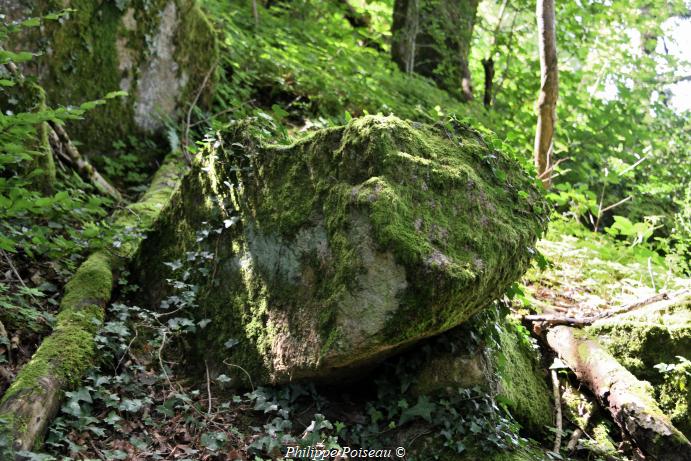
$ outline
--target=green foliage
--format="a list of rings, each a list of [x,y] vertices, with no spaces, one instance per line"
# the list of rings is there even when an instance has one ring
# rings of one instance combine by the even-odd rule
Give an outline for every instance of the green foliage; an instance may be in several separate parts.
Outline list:
[[[687,390],[689,382],[689,378],[691,378],[691,361],[681,356],[677,356],[678,363],[672,364],[661,363],[654,366],[656,369],[665,376],[665,381],[669,383],[674,388],[682,392]]]
[[[668,44],[682,48],[683,44],[672,44],[663,24],[667,19],[683,12],[688,8],[683,1],[653,3],[635,0],[610,2],[557,2],[557,43],[559,63],[559,100],[557,106],[557,129],[554,149],[555,159],[569,159],[558,166],[552,197],[560,211],[575,214],[591,228],[599,220],[598,230],[611,225],[613,214],[627,217],[632,223],[643,223],[652,216],[659,216],[654,237],[671,236],[668,242],[649,241],[660,251],[678,254],[681,261],[688,258],[688,233],[682,234],[678,217],[689,213],[689,205],[685,195],[691,181],[688,165],[691,161],[688,114],[680,113],[671,106],[669,83],[688,73],[689,64],[677,60],[673,53],[666,53]],[[532,149],[535,123],[534,106],[539,84],[537,39],[534,24],[534,7],[528,1],[508,2],[500,18],[501,2],[485,2],[481,4],[473,44],[471,61],[475,87],[481,88],[483,73],[480,60],[492,56],[496,68],[494,103],[486,124],[528,156]],[[628,197],[632,199],[598,217],[599,211]],[[625,174],[616,174],[635,166]]]
[[[436,87],[430,80],[401,73],[386,53],[363,45],[361,31],[352,29],[339,11],[334,9],[335,2],[311,2],[299,1],[273,6],[269,10],[260,9],[259,27],[256,31],[248,2],[245,6],[220,1],[210,0],[205,4],[220,21],[224,36],[222,58],[225,77],[217,87],[217,102],[222,110],[231,110],[235,119],[254,113],[253,106],[269,108],[278,103],[292,124],[321,127],[334,124],[342,124],[348,116],[382,113],[423,121],[435,121],[452,113],[462,117],[468,113],[466,105]],[[376,8],[381,8],[381,2],[372,2]]]
[[[61,19],[65,12],[40,18],[31,18],[19,23],[0,25],[0,57],[2,84],[0,99],[3,103],[3,110],[0,114],[0,251],[3,255],[0,264],[16,264],[13,284],[2,284],[0,299],[5,308],[0,316],[11,330],[24,330],[43,333],[50,328],[57,303],[54,298],[60,285],[70,276],[81,260],[84,250],[108,232],[102,222],[112,204],[112,200],[100,196],[76,174],[63,168],[48,174],[45,168],[54,168],[51,150],[44,135],[48,122],[59,124],[84,117],[88,111],[112,98],[120,96],[121,92],[111,93],[101,100],[87,102],[75,107],[48,108],[45,104],[43,90],[32,77],[26,77],[10,71],[10,66],[33,58],[33,52],[4,52],[5,43],[29,27],[37,27],[47,20]],[[35,287],[27,289],[19,279],[25,264],[31,264]]]

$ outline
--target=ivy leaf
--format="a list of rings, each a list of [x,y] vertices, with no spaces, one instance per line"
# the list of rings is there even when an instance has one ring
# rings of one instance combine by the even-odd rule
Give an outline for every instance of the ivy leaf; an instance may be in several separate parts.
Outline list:
[[[118,408],[123,411],[134,413],[138,412],[143,406],[143,401],[140,399],[124,399],[120,404]]]
[[[211,432],[202,434],[200,441],[203,446],[212,451],[217,451],[222,448],[227,441],[227,437],[225,433],[221,432]]]
[[[429,397],[423,395],[419,397],[417,403],[413,406],[403,411],[399,420],[399,426],[418,417],[423,419],[426,421],[431,422],[431,415],[437,406],[429,400]]]
[[[224,347],[228,349],[230,349],[237,345],[240,341],[234,338],[230,338],[224,343]]]

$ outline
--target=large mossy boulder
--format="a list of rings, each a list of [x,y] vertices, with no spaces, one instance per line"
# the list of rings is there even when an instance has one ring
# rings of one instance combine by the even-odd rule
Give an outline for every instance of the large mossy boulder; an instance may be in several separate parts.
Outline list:
[[[587,329],[602,344],[630,371],[639,379],[650,382],[653,386],[658,404],[670,417],[675,426],[687,436],[691,436],[691,416],[689,412],[691,405],[691,351],[691,293],[686,295],[654,303],[632,311],[597,321]]]
[[[107,153],[113,150],[113,142],[138,134],[147,135],[161,134],[167,122],[177,119],[200,92],[200,104],[209,97],[212,79],[205,79],[217,61],[218,53],[214,28],[195,0],[129,0],[100,2],[89,0],[0,0],[0,9],[10,21],[68,11],[59,21],[46,20],[40,28],[25,29],[23,33],[10,37],[9,47],[41,54],[28,64],[23,72],[35,74],[46,91],[48,104],[71,106],[102,98],[113,91],[126,91],[127,96],[112,100],[90,112],[85,120],[70,123],[69,134],[83,144],[82,150],[91,153]]]
[[[172,207],[145,245],[136,270],[152,301],[158,302],[170,293],[163,280],[175,278],[169,267],[191,266],[190,261],[205,259],[204,276],[197,281],[195,316],[206,324],[204,334],[198,334],[194,350],[210,363],[239,365],[257,382],[281,382],[303,378],[332,378],[377,361],[401,348],[459,325],[499,296],[527,269],[533,247],[545,224],[544,203],[534,183],[519,164],[489,147],[476,132],[461,126],[428,126],[391,117],[369,116],[349,122],[346,126],[317,131],[287,147],[256,142],[247,129],[229,129],[198,156],[195,168],[184,180]],[[228,374],[233,368],[219,368]]]

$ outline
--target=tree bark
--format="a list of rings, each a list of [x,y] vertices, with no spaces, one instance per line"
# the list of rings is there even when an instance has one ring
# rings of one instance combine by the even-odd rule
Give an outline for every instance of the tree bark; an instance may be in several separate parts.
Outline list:
[[[574,372],[580,381],[589,387],[599,401],[610,413],[616,423],[635,441],[639,448],[655,460],[676,461],[683,461],[691,459],[691,444],[682,433],[675,428],[650,395],[649,385],[645,385],[627,370],[596,341],[581,330],[566,326],[555,326],[548,331],[546,337],[549,345]]]
[[[119,269],[135,255],[143,238],[138,233],[136,237],[125,239],[115,254],[106,250],[97,251],[87,258],[67,284],[53,333],[45,339],[30,361],[21,369],[16,378],[0,401],[0,460],[20,459],[18,451],[35,449],[41,445],[42,438],[50,421],[59,409],[64,391],[78,386],[86,372],[92,366],[95,354],[94,338],[103,321],[105,308],[110,299],[113,285]],[[139,202],[130,205],[115,216],[114,227],[125,231],[134,227],[139,231],[145,231],[152,226],[176,189],[184,168],[181,154],[176,153],[170,155],[154,177],[148,190]]]
[[[432,79],[441,87],[467,101],[473,99],[473,91],[468,60],[471,39],[476,17],[479,0],[396,0],[394,6],[392,32],[392,58],[398,65],[400,69],[408,73],[415,73]]]
[[[538,0],[536,13],[537,17],[541,76],[541,86],[538,101],[538,116],[534,150],[534,159],[538,174],[546,188],[551,184],[549,174],[545,174],[550,166],[553,144],[553,138],[556,119],[556,107],[558,95],[558,75],[555,24],[555,17],[554,0]]]

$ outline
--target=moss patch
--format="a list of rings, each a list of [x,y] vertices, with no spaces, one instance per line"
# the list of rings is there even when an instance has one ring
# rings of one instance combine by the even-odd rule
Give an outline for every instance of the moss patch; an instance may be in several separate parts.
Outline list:
[[[17,419],[9,417],[17,409],[33,418],[33,411],[30,404],[33,400],[54,403],[56,411],[59,406],[60,391],[77,386],[94,361],[95,347],[94,337],[103,322],[106,304],[110,301],[114,277],[121,264],[135,253],[143,237],[142,232],[149,229],[163,210],[178,184],[184,165],[179,152],[169,156],[153,179],[150,188],[140,201],[124,210],[115,218],[113,226],[123,234],[127,231],[131,234],[120,247],[120,254],[116,255],[104,250],[92,253],[66,285],[55,327],[51,335],[44,340],[32,358],[20,371],[13,383],[0,400],[0,437],[8,442],[4,447],[11,447],[15,440],[22,439],[25,430]],[[41,443],[40,433],[36,443]]]
[[[530,343],[527,335],[521,335],[518,330],[520,326],[509,319],[504,327],[499,330],[498,372],[500,379],[500,386],[499,395],[504,401],[514,417],[526,427],[531,433],[540,434],[553,424],[553,411],[544,371],[539,368],[537,353]]]

